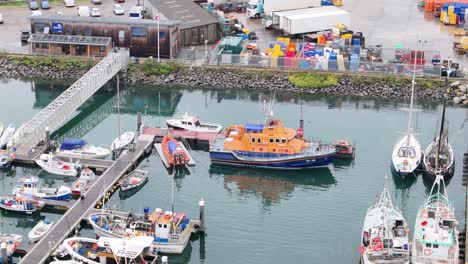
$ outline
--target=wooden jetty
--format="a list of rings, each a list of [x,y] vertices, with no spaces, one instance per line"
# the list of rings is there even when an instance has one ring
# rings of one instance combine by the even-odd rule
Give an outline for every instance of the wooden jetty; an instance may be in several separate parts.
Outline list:
[[[134,149],[125,151],[95,182],[91,188],[85,194],[86,199],[81,199],[75,202],[63,216],[42,239],[33,246],[20,262],[26,264],[33,264],[44,263],[55,249],[73,231],[79,227],[81,220],[87,216],[89,211],[93,209],[102,199],[103,197],[118,181],[122,177],[142,158],[146,151],[153,147],[154,136],[142,134],[137,139]]]
[[[173,136],[177,139],[183,138],[190,143],[196,144],[209,145],[211,141],[215,139],[215,138],[224,137],[224,135],[220,133],[197,132],[192,131],[178,130],[174,129],[172,132]],[[168,130],[167,128],[150,127],[152,128],[143,128],[143,134],[147,134],[152,135],[156,137],[156,139],[160,139],[167,134]]]

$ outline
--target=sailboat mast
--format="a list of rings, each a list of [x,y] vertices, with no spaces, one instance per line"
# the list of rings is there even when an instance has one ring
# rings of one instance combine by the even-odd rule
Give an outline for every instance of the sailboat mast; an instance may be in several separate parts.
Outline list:
[[[448,79],[450,72],[450,70],[447,70],[446,73],[446,80],[445,78],[446,89],[447,89],[445,93],[444,94],[443,100],[443,105],[442,114],[440,130],[439,134],[437,150],[436,155],[435,165],[435,169],[438,170],[439,156],[441,145],[441,141],[444,128],[445,118],[447,92],[448,88]]]
[[[414,92],[415,82],[416,72],[416,68],[418,57],[419,40],[417,40],[417,45],[413,70],[412,84],[411,89],[410,108],[409,114],[408,127],[408,134],[407,145],[411,144],[410,143],[410,136],[412,133],[412,114],[413,110]]]
[[[119,89],[120,83],[119,78],[119,74],[116,75],[117,81],[117,103],[118,121],[118,128],[119,142],[121,142],[121,137],[120,139],[122,132],[121,134],[121,129],[120,112],[120,87]]]

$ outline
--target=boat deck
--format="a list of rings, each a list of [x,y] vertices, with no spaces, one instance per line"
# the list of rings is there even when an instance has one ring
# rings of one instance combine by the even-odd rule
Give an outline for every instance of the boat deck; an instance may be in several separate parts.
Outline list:
[[[125,173],[131,169],[133,165],[137,163],[144,154],[146,150],[151,148],[155,137],[151,135],[140,135],[135,145],[134,151],[128,151],[124,153],[97,179],[93,185],[85,194],[86,198],[76,201],[71,207],[63,216],[41,240],[34,245],[21,261],[20,263],[31,264],[44,263],[49,257],[50,253],[74,230],[79,227],[81,220],[87,216],[89,211],[93,209],[105,193],[112,188]]]

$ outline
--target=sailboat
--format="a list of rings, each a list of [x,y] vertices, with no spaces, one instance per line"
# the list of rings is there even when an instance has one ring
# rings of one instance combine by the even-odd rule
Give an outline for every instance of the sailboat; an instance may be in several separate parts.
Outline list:
[[[410,263],[409,235],[410,231],[406,222],[402,214],[397,208],[393,206],[388,189],[385,185],[380,197],[379,201],[368,209],[365,219],[362,233],[360,250],[361,256],[361,263]]]
[[[403,176],[412,173],[419,167],[422,155],[421,145],[420,144],[413,133],[413,126],[412,117],[413,111],[414,93],[416,72],[417,58],[417,51],[416,54],[416,60],[414,63],[414,68],[411,89],[411,94],[407,134],[402,137],[399,142],[395,144],[392,154],[392,167],[394,171]]]
[[[123,133],[121,132],[120,111],[120,91],[119,87],[120,81],[119,82],[119,77],[117,74],[117,99],[118,121],[118,126],[119,136],[115,139],[113,141],[111,145],[111,150],[112,152],[120,150],[124,148],[133,142],[135,136],[135,132],[127,132]]]
[[[432,141],[425,150],[423,159],[423,163],[426,175],[430,177],[435,179],[438,173],[446,177],[452,176],[454,172],[455,166],[453,150],[448,140],[448,128],[446,124],[446,117],[445,119],[446,111],[447,96],[447,92],[444,94],[441,123],[440,126],[439,136]],[[448,81],[449,71],[447,71],[447,76],[445,82],[448,87]]]
[[[442,174],[438,173],[434,182],[429,196],[426,202],[422,205],[418,211],[416,218],[414,231],[412,259],[412,264],[433,263],[438,263],[455,264],[459,263],[458,223],[455,218],[455,213],[453,205],[449,201],[446,192],[445,183]]]

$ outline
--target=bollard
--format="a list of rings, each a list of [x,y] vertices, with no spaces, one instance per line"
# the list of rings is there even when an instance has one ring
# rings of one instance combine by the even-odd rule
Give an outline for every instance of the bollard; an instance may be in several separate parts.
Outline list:
[[[205,230],[205,211],[204,213],[205,206],[205,202],[202,198],[199,203],[200,216],[199,221],[200,219],[200,232],[204,232]]]
[[[162,256],[161,261],[162,259],[162,264],[168,264],[168,257],[166,256]]]
[[[1,250],[2,258],[3,261],[1,262],[4,264],[8,264],[8,259],[7,248],[7,244],[4,242],[2,242],[0,246]]]
[[[302,129],[304,129],[304,120],[302,119],[300,119],[300,126],[298,126]]]
[[[50,148],[50,131],[49,127],[46,127],[45,130],[45,140],[46,150],[49,150]]]
[[[137,113],[137,129],[135,130],[139,131],[140,129],[141,123],[142,125],[141,113],[139,110]]]

